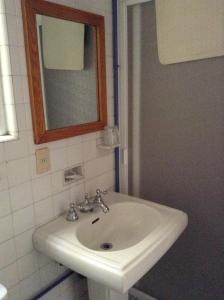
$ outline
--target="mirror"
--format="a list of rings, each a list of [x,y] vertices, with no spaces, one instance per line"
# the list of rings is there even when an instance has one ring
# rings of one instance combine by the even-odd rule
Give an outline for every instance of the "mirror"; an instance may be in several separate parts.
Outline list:
[[[103,129],[107,122],[105,48],[104,18],[101,16],[41,0],[23,0],[23,14],[28,70],[32,114],[35,142],[38,144],[73,136],[92,132]]]
[[[97,92],[97,67],[96,44],[96,31],[94,26],[44,16],[36,15],[38,35],[38,40],[39,56],[41,65],[42,85],[42,91],[44,103],[45,121],[47,129],[53,129],[94,122],[98,121]]]

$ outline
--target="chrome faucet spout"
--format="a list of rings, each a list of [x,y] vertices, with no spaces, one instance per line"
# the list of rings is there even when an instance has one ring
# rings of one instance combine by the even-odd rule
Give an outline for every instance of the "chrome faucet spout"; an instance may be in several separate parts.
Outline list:
[[[109,212],[109,208],[105,203],[103,199],[102,195],[107,193],[106,191],[102,191],[99,189],[96,190],[96,195],[92,198],[90,199],[88,195],[89,194],[85,194],[85,200],[77,205],[77,209],[78,208],[80,212],[85,213],[94,211],[94,209],[98,207],[101,208],[104,213],[108,213]]]
[[[100,203],[98,203],[98,205],[102,210],[104,213],[108,213],[109,212],[109,208],[103,201]]]
[[[95,206],[99,206],[102,210],[104,213],[108,213],[109,212],[109,208],[104,202],[102,196],[102,194],[106,194],[106,192],[103,192],[99,189],[96,190],[96,195],[94,199],[93,203]]]

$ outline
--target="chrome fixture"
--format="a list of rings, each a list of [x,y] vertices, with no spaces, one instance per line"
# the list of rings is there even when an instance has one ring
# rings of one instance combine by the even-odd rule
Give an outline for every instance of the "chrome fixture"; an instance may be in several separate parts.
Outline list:
[[[87,213],[88,212],[92,212],[95,208],[100,207],[104,213],[107,213],[109,211],[109,207],[104,203],[102,195],[106,194],[108,192],[106,191],[102,191],[99,189],[97,189],[96,192],[96,196],[94,196],[91,200],[89,197],[88,193],[85,194],[85,200],[81,203],[77,205],[77,207],[80,211],[81,212]]]
[[[102,210],[105,213],[109,212],[109,207],[104,203],[102,195],[104,195],[108,192],[106,191],[102,191],[99,189],[96,190],[96,195],[93,201],[94,207],[96,206],[97,207],[99,206]]]
[[[66,220],[70,222],[73,222],[79,219],[78,215],[75,209],[75,205],[74,203],[70,203],[70,205],[69,209],[67,213]]]
[[[81,213],[82,212],[86,213],[88,212],[92,212],[94,210],[94,206],[92,202],[91,203],[89,197],[88,193],[85,193],[85,200],[77,205],[77,206]]]

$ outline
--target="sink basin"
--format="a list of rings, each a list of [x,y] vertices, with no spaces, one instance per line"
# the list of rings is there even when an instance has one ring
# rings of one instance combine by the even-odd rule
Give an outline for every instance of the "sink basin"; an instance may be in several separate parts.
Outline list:
[[[98,251],[117,251],[126,249],[137,244],[157,228],[160,224],[160,214],[153,208],[141,203],[126,202],[124,203],[118,203],[110,206],[110,213],[103,215],[92,224],[92,219],[88,219],[77,227],[77,238],[81,244],[88,248]]]
[[[148,201],[116,193],[110,192],[104,198],[105,202],[109,207],[110,211],[105,215],[100,209],[94,212],[86,214],[79,213],[79,220],[74,222],[69,222],[62,216],[37,229],[34,234],[33,239],[35,248],[46,255],[73,270],[103,285],[113,289],[123,294],[138,281],[146,272],[148,272],[173,244],[180,235],[187,225],[187,215],[181,211]]]

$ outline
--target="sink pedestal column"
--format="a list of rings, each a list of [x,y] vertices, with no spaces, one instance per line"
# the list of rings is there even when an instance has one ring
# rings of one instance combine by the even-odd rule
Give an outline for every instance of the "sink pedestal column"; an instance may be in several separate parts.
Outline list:
[[[88,284],[89,300],[128,300],[128,293],[122,294],[115,291],[107,287],[88,279]]]

